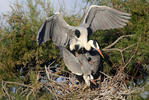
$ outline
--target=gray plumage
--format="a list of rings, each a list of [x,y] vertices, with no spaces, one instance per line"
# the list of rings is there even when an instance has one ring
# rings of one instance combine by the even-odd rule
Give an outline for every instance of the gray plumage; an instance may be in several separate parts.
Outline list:
[[[85,81],[85,82],[89,87],[90,85],[90,81],[93,80],[93,76],[92,75],[96,73],[99,67],[100,61],[100,57],[99,55],[97,56],[92,55],[88,52],[84,54],[78,54],[78,56],[74,56],[70,51],[65,48],[61,48],[60,50],[61,50],[64,62],[68,69],[74,74],[79,75],[83,75],[83,77]],[[89,63],[90,60],[94,61],[92,62],[94,63]]]
[[[100,55],[104,58],[100,50],[99,46],[97,42],[93,40],[88,40],[88,36],[94,32],[98,30],[106,30],[111,29],[120,28],[124,27],[130,18],[130,14],[122,12],[112,8],[105,6],[103,6],[91,5],[87,13],[84,18],[83,22],[78,26],[76,27],[68,25],[60,14],[55,14],[44,21],[39,30],[37,36],[37,43],[40,44],[49,40],[52,40],[55,45],[59,47],[62,47],[63,57],[65,64],[71,72],[77,75],[83,75],[83,77],[85,81],[89,86],[90,84],[89,80],[93,79],[92,73],[93,74],[95,74],[96,73],[98,68],[99,68],[100,58],[100,56],[93,56],[88,52],[85,54],[81,54],[77,57],[72,54],[71,52],[64,48],[65,47],[69,44],[69,46],[70,50],[81,49],[79,48],[84,48],[88,51],[90,51],[92,47],[93,48],[98,51]],[[90,63],[89,58],[91,58],[94,63]]]
[[[91,62],[91,67],[90,67],[92,71],[93,75],[96,74],[99,69],[99,67],[102,67],[100,66],[99,66],[101,62],[101,58],[97,51],[94,50],[94,51],[87,52],[84,54],[85,56],[88,60],[88,62]]]
[[[84,18],[83,22],[78,26],[76,27],[68,25],[60,14],[55,14],[44,21],[38,32],[37,39],[38,44],[40,44],[47,41],[51,39],[57,47],[58,46],[62,46],[64,47],[68,45],[69,43],[70,50],[74,50],[77,44],[79,47],[79,49],[83,47],[84,48],[89,51],[91,48],[92,47],[96,49],[99,49],[92,44],[88,40],[88,35],[98,30],[104,30],[117,28],[121,28],[126,25],[126,24],[130,18],[130,14],[122,12],[106,6],[103,6],[91,5],[87,13]]]
[[[61,15],[57,14],[54,15],[45,20],[41,27],[40,28],[37,35],[37,40],[38,44],[42,44],[40,43],[45,42],[51,39],[57,47],[58,46],[66,46],[68,44],[69,38],[69,36],[70,38],[69,33],[71,33],[69,29],[70,26],[65,22]]]
[[[131,15],[127,13],[122,12],[112,8],[106,6],[102,6],[92,5],[89,9],[83,21],[83,24],[88,24],[90,29],[91,29],[92,32],[94,32],[98,30],[105,30],[110,29],[121,28],[126,25],[126,24],[130,18]]]

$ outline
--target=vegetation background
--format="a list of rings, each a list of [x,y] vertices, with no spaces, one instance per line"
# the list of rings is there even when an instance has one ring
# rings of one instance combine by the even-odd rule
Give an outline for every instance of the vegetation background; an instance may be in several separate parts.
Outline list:
[[[15,84],[11,84],[7,85],[7,89],[8,93],[4,90],[3,82],[13,82],[20,83],[33,86],[37,82],[36,77],[38,73],[36,72],[43,70],[45,65],[50,62],[55,61],[55,65],[58,65],[60,68],[66,70],[63,62],[59,55],[59,51],[58,50],[51,41],[48,42],[40,46],[37,45],[36,40],[36,36],[39,28],[42,23],[45,19],[53,14],[55,8],[50,5],[50,0],[24,0],[26,1],[20,0],[19,2],[16,0],[11,7],[12,11],[8,13],[4,14],[0,16],[0,62],[0,100],[8,100],[9,97],[8,94],[13,95],[16,100],[22,100],[26,99],[27,93],[23,96],[18,93],[12,91],[21,87]],[[104,64],[104,68],[103,72],[109,75],[115,75],[117,71],[123,66],[127,64],[127,65],[124,69],[124,73],[126,74],[128,79],[127,83],[132,86],[137,87],[142,87],[145,89],[140,93],[147,93],[145,100],[149,99],[149,38],[149,0],[96,0],[96,2],[92,2],[92,0],[83,0],[81,1],[87,4],[83,8],[83,14],[78,14],[70,15],[63,9],[63,5],[59,6],[61,7],[60,11],[63,15],[67,23],[74,26],[79,25],[86,10],[88,6],[94,3],[101,5],[106,5],[117,9],[132,14],[130,21],[127,26],[121,29],[117,29],[105,31],[98,31],[90,38],[97,40],[103,50],[104,55],[112,62],[112,65],[107,64],[105,60]],[[35,91],[36,90],[40,91],[36,94],[36,98],[32,93],[29,100],[48,100],[55,97],[48,92],[35,87]],[[122,36],[126,36],[128,35],[132,35],[122,39],[117,43],[107,50],[108,49],[104,48],[112,43],[118,38]],[[135,100],[141,100],[145,99],[139,94],[131,96]],[[116,50],[117,47],[120,50]]]

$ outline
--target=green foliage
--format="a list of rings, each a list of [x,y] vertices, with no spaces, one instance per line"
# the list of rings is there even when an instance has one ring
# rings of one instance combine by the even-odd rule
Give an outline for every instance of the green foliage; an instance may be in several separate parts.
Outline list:
[[[50,43],[47,49],[45,49],[47,44],[42,46],[38,47],[36,41],[36,37],[38,29],[42,22],[45,16],[43,17],[44,16],[41,17],[42,14],[45,13],[44,10],[48,11],[47,8],[41,8],[45,6],[40,4],[44,4],[47,2],[42,2],[42,0],[28,0],[24,6],[22,5],[17,2],[12,7],[12,12],[4,16],[8,17],[7,18],[7,25],[5,26],[3,26],[3,28],[0,33],[2,36],[0,44],[0,67],[1,75],[2,78],[0,79],[7,79],[7,77],[5,77],[10,75],[4,75],[6,70],[11,72],[14,73],[13,70],[15,67],[20,65],[20,67],[33,67],[44,62],[39,59],[45,59],[49,57],[54,57],[50,55],[50,51],[53,55],[56,55],[57,54],[53,48],[53,44]],[[53,14],[52,13],[51,9],[49,12],[45,12],[49,15]],[[24,10],[25,6],[27,6],[27,9]],[[14,74],[19,74],[17,73],[16,73]],[[40,11],[39,9],[40,7]]]
[[[43,46],[37,46],[36,39],[37,32],[39,27],[45,18],[46,13],[49,17],[52,13],[52,9],[49,10],[49,6],[41,5],[46,3],[45,1],[39,0],[29,0],[27,1],[22,6],[21,3],[16,2],[12,7],[12,11],[10,13],[3,15],[6,19],[6,24],[2,25],[0,31],[0,37],[1,35],[0,42],[0,83],[2,80],[11,81],[21,81],[23,82],[34,81],[34,78],[32,78],[33,74],[28,75],[29,73],[33,73],[32,71],[30,72],[30,68],[31,69],[35,70],[40,64],[44,63],[46,59],[50,59],[57,55],[59,53],[57,52],[56,51],[55,46],[51,43],[44,44]],[[0,94],[2,94],[2,92],[0,89]],[[23,75],[25,78],[20,77]],[[24,8],[27,6],[27,9]],[[22,69],[23,71],[20,70]]]
[[[124,51],[124,56],[126,63],[132,55],[136,48],[137,50],[137,51],[134,58],[133,57],[132,63],[126,69],[126,70],[131,73],[129,69],[128,71],[129,67],[131,69],[133,64],[137,62],[138,63],[139,61],[142,65],[147,64],[149,64],[148,57],[149,59],[149,45],[148,47],[149,39],[149,14],[148,10],[149,8],[148,4],[149,4],[147,1],[139,0],[136,1],[132,0],[123,0],[125,1],[119,0],[112,0],[106,3],[102,3],[107,1],[103,0],[104,1],[99,0],[97,0],[100,5],[109,5],[109,3],[113,4],[111,6],[122,11],[132,14],[131,19],[127,26],[122,29],[113,30],[105,31],[99,31],[95,33],[95,36],[90,37],[94,39],[95,39],[100,43],[101,47],[102,48],[103,48],[108,45],[115,41],[119,36],[126,35],[134,35],[133,37],[129,38],[125,38],[123,39],[114,46],[113,48],[118,48],[122,49],[127,47],[131,45],[136,43],[138,47],[137,49],[136,46],[136,45],[131,48],[127,49],[129,50]],[[111,52],[113,53],[108,53],[108,54],[113,62],[118,64],[122,64],[121,59],[120,53],[116,52]],[[89,2],[91,2],[90,0]],[[97,37],[98,36],[100,37]]]

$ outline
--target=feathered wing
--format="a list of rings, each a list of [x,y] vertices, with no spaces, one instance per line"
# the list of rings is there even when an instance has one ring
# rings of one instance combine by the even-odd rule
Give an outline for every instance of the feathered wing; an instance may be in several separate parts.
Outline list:
[[[102,6],[92,5],[89,9],[84,19],[82,24],[88,24],[90,29],[91,29],[92,32],[94,32],[98,30],[106,30],[110,29],[121,28],[126,25],[126,24],[130,18],[131,15],[127,13],[122,12],[112,8],[106,6]]]
[[[71,32],[72,33],[71,29],[71,25],[70,27],[64,20],[63,18],[60,14],[56,14],[52,16],[45,20],[43,24],[41,26],[38,32],[37,37],[37,42],[40,46],[40,44],[47,41],[51,39],[54,43],[57,46],[61,46],[65,47],[68,43],[70,36]]]
[[[65,48],[61,47],[60,50],[61,52],[62,50],[62,54],[64,62],[68,69],[73,73],[77,75],[82,75],[83,73],[81,69],[81,65],[78,59],[77,60],[77,56],[76,58],[70,51]]]

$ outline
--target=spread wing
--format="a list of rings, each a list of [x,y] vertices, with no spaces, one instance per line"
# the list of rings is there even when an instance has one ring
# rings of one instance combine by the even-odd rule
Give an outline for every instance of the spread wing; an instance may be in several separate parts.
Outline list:
[[[88,24],[90,29],[91,29],[92,32],[94,32],[98,30],[106,30],[110,29],[121,28],[126,25],[126,24],[130,18],[131,15],[127,13],[122,12],[112,8],[106,6],[102,6],[92,5],[89,9],[84,19],[82,24]]]
[[[40,44],[47,41],[51,39],[54,43],[57,46],[61,46],[65,47],[68,43],[69,42],[70,34],[72,33],[71,29],[71,25],[70,27],[64,20],[63,18],[60,14],[56,14],[52,16],[45,20],[43,24],[41,26],[38,32],[37,37],[37,42],[40,46]]]

